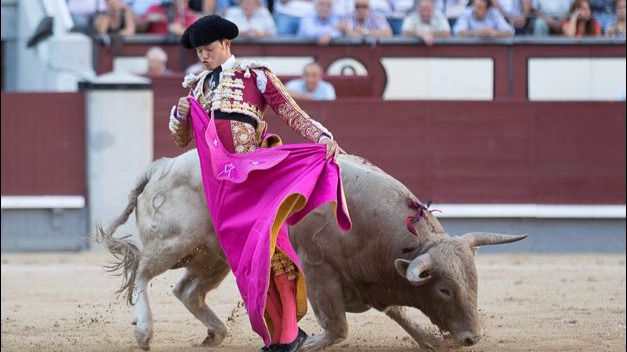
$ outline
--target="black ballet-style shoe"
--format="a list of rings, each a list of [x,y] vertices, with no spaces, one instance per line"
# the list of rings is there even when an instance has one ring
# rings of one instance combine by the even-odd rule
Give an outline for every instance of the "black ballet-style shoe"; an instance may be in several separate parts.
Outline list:
[[[297,336],[292,342],[285,344],[275,344],[268,346],[270,352],[296,352],[301,346],[307,338],[308,336],[300,327]]]

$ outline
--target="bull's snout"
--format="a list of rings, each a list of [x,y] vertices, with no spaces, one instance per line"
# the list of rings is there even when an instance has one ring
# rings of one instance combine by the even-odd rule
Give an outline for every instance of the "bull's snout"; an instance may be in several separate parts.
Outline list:
[[[457,342],[462,345],[467,347],[470,346],[474,345],[480,340],[481,336],[482,335],[474,335],[470,332],[461,332],[457,337]]]

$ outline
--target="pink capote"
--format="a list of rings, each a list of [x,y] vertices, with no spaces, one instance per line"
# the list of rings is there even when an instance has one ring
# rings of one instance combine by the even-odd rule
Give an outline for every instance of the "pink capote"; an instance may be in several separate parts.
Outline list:
[[[296,295],[299,320],[306,311],[306,302],[302,272],[299,260],[289,241],[286,223],[292,225],[296,223],[316,207],[326,202],[332,202],[338,225],[343,231],[348,231],[351,225],[342,188],[339,166],[333,158],[326,158],[325,145],[316,143],[283,145],[278,147],[260,148],[248,153],[229,153],[222,144],[217,134],[214,122],[193,98],[189,98],[192,127],[199,156],[204,190],[208,208],[217,237],[236,279],[237,285],[247,310],[252,329],[260,335],[266,345],[270,345],[270,335],[264,316],[265,307],[270,275],[270,259],[274,253],[275,246],[291,259],[299,269]]]

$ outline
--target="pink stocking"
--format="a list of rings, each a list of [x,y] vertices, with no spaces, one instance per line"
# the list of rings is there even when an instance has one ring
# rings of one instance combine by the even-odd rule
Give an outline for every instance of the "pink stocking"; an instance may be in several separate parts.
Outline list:
[[[274,277],[274,281],[280,296],[282,311],[282,325],[280,341],[282,343],[290,343],[295,339],[298,333],[298,329],[296,315],[295,285],[294,280],[290,280],[287,274],[282,274]]]
[[[271,343],[279,343],[281,335],[282,323],[281,315],[282,315],[281,305],[281,301],[278,293],[272,280],[270,281],[268,292],[269,290],[269,294],[266,303],[266,311],[270,317],[273,327],[271,338]]]

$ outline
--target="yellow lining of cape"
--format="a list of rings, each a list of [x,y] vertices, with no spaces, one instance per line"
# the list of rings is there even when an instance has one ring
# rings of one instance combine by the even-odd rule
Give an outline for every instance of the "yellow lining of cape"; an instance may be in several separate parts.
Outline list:
[[[270,238],[269,259],[270,261],[276,249],[276,241],[280,227],[289,216],[305,207],[306,203],[306,199],[302,194],[294,193],[287,196],[281,203],[273,220],[270,232]],[[295,293],[296,299],[296,306],[297,320],[300,320],[305,314],[307,310],[307,305],[304,276],[300,269],[298,270]],[[271,334],[273,333],[270,329],[271,324],[266,321],[266,326]],[[264,306],[264,313],[265,311],[265,304]]]
[[[292,193],[282,200],[274,218],[272,224],[270,231],[269,263],[276,250],[276,241],[280,227],[289,216],[303,209],[306,204],[306,199],[301,193]],[[295,293],[296,299],[297,321],[301,319],[306,314],[307,308],[307,302],[304,275],[300,269],[298,271]],[[342,199],[342,209],[346,215],[350,217],[348,210],[342,181],[340,176],[339,182],[341,201]],[[266,306],[264,303],[264,322],[271,336],[273,327],[271,321],[266,313]],[[337,201],[330,201],[332,212],[335,215],[337,223]],[[339,175],[341,175],[341,169],[338,162],[334,160],[339,169]]]

